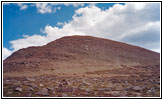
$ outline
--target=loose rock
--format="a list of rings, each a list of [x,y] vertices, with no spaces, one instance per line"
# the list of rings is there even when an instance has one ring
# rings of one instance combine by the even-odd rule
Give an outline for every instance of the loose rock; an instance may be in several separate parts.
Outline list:
[[[136,86],[132,88],[136,91],[142,91],[142,88],[140,86]]]
[[[17,91],[22,92],[22,88],[20,87],[18,87],[14,90]]]
[[[41,87],[45,86],[43,84],[39,84],[40,88]]]
[[[35,93],[37,94],[45,96],[46,96],[50,95],[48,93],[48,89],[47,88],[43,88],[43,89]]]
[[[62,97],[68,97],[68,95],[64,93],[63,92]]]
[[[27,78],[28,81],[32,81],[32,82],[36,80],[33,78]]]

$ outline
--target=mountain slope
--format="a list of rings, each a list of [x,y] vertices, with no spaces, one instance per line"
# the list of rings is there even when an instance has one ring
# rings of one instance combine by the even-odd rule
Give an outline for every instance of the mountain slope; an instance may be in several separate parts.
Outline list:
[[[160,97],[160,54],[149,50],[127,44],[106,39],[99,38],[88,36],[69,36],[58,39],[43,46],[37,47],[31,47],[22,49],[15,52],[3,62],[3,95],[6,97],[36,97],[40,96],[57,97],[64,97],[62,96],[71,97],[123,97]]]
[[[108,68],[118,68],[124,66],[133,66],[140,65],[138,66],[159,65],[160,60],[159,53],[154,52],[149,50],[123,43],[110,40],[88,36],[67,36],[69,37],[64,37],[56,40],[45,45],[40,47],[31,47],[19,50],[14,53],[3,62],[4,73],[5,72],[21,71],[19,72],[31,70],[30,71],[51,70],[61,71],[67,68],[67,70],[72,70],[76,69],[83,70],[84,72],[88,72],[84,69],[87,69],[91,71],[103,69],[103,67],[107,69]],[[88,66],[94,66],[93,68]]]

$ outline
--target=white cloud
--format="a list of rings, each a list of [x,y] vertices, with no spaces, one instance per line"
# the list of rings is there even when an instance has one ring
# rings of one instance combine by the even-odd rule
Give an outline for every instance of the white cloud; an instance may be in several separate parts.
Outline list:
[[[82,6],[80,7],[84,6],[84,3],[50,3],[51,6],[55,5],[54,6],[60,5],[71,6],[75,7],[79,7]]]
[[[71,6],[71,5],[75,7],[84,6],[84,3],[64,3],[65,6]]]
[[[57,26],[63,26],[65,24],[61,22],[59,22],[58,21]]]
[[[49,13],[55,13],[56,11],[61,9],[62,8],[58,5],[72,6],[71,5],[75,7],[84,6],[84,3],[37,3],[35,4],[38,12],[42,14]],[[53,8],[54,8],[54,9],[53,10]]]
[[[38,35],[28,36],[25,35],[24,38],[16,40],[10,41],[11,45],[12,44],[11,48],[15,49],[12,51],[16,51],[22,48],[25,48],[31,46],[39,46],[44,45],[49,42],[48,38],[45,36]]]
[[[160,53],[160,49],[151,49],[154,51]]]
[[[50,5],[47,3],[36,3],[36,7],[39,13],[43,14],[47,13],[51,13],[52,12],[52,8],[51,5]]]
[[[61,7],[55,7],[53,11],[55,14],[56,11],[61,9]]]
[[[56,11],[61,9],[62,8],[58,5],[72,6],[77,8],[78,7],[83,7],[84,5],[84,3],[33,3],[29,6],[32,7],[36,7],[37,8],[37,12],[42,14],[51,13],[55,13]],[[15,4],[20,7],[20,10],[24,10],[28,8],[28,5],[25,3],[13,3]],[[11,3],[3,3],[3,5],[8,5],[13,4]],[[89,4],[92,5],[96,5],[93,3]]]
[[[43,32],[46,34],[44,36],[40,35],[26,36],[24,36],[24,38],[12,41],[10,41],[11,45],[14,50],[15,51],[19,49],[24,48],[31,46],[41,46],[46,44],[47,43],[63,36],[74,35],[88,35],[106,38],[110,39],[124,42],[143,47],[149,49],[157,51],[160,51],[160,17],[160,4],[156,3],[152,3],[142,4],[141,8],[137,9],[137,2],[136,4],[132,3],[128,3],[124,5],[116,4],[110,8],[105,10],[101,10],[101,9],[95,6],[91,6],[77,9],[70,22],[58,23],[58,25],[62,25],[62,29],[56,26],[52,26],[48,25],[44,28]]]
[[[24,10],[28,8],[29,7],[25,4],[23,3],[19,3],[17,4],[20,8],[20,10]]]
[[[3,47],[3,60],[7,58],[7,57],[11,55],[12,51],[8,50],[8,49]]]
[[[28,7],[29,6],[25,3],[3,3],[3,5],[12,5],[12,4],[16,5],[20,7],[20,10],[26,10]]]

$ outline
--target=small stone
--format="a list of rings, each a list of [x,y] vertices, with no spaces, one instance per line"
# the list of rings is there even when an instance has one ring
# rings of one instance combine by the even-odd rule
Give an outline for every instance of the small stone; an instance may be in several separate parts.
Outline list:
[[[68,95],[64,93],[63,92],[62,97],[67,97]]]
[[[52,79],[52,83],[55,83],[57,81],[53,80]]]
[[[17,91],[22,92],[22,88],[20,87],[18,87],[14,90]]]
[[[27,78],[28,81],[32,81],[32,82],[36,80],[32,78]]]
[[[54,92],[53,90],[52,94],[56,94],[55,90]]]
[[[65,88],[64,87],[63,92],[73,92],[73,88],[69,87]]]
[[[140,93],[136,93],[138,92],[134,93],[136,96],[137,97],[141,97],[142,94]]]
[[[125,84],[128,84],[128,81],[125,81]]]
[[[6,94],[12,94],[12,91],[10,91]]]
[[[10,80],[5,80],[6,82],[10,82]]]
[[[128,86],[124,89],[127,91],[128,91],[134,87],[132,86]]]
[[[18,86],[22,83],[20,81],[16,81],[18,82],[13,83],[13,85]]]
[[[147,91],[147,94],[154,94],[155,92],[155,90],[153,89],[151,89]]]
[[[53,87],[49,87],[46,89],[53,91],[55,89]]]
[[[50,95],[48,93],[48,89],[47,88],[43,88],[43,89],[35,93],[39,95],[47,96]]]
[[[32,96],[32,93],[28,93],[27,96],[30,97]]]
[[[94,82],[95,80],[95,82],[99,80],[97,79],[93,79]]]
[[[45,86],[43,84],[39,84],[40,88],[41,87]]]
[[[119,95],[119,96],[123,97],[127,96],[128,92],[127,94],[127,91],[121,91]]]
[[[105,92],[103,93],[110,94],[116,96],[120,95],[120,91],[107,91],[109,92]]]
[[[136,91],[141,91],[143,89],[139,86],[136,86],[132,88]]]
[[[82,79],[82,81],[85,85],[89,85],[90,87],[91,83],[85,81],[87,80]]]
[[[79,90],[79,88],[75,87],[73,87],[73,92],[75,92]]]
[[[111,91],[113,89],[111,88],[99,88],[98,91]]]
[[[68,81],[65,79],[63,79],[62,82],[63,85],[68,85]]]
[[[88,88],[86,88],[85,91],[88,92],[91,90]]]
[[[28,91],[32,91],[35,90],[31,87],[27,88]]]
[[[33,83],[29,85],[33,87],[33,88],[37,88],[39,87],[35,84]]]
[[[151,90],[149,90],[148,89],[147,94],[150,94],[151,92]]]
[[[59,83],[58,88],[63,88],[64,87],[61,83],[60,85]]]

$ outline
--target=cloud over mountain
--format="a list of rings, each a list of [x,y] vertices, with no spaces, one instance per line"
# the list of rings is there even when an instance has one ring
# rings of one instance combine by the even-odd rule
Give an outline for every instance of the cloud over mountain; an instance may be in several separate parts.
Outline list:
[[[3,60],[9,56],[10,54],[11,56],[11,51],[6,48],[3,47]]]
[[[149,49],[157,51],[159,51],[160,47],[160,4],[158,3],[127,3],[124,5],[116,4],[112,7],[109,8],[105,10],[93,5],[92,6],[82,7],[76,10],[74,15],[72,16],[72,20],[68,22],[58,23],[63,27],[52,26],[48,25],[41,31],[45,34],[43,35],[34,35],[26,37],[16,40],[10,41],[11,45],[12,45],[13,51],[31,46],[39,46],[44,45],[49,42],[61,37],[65,36],[74,35],[88,35],[106,38],[114,40],[116,40],[124,42],[143,47]],[[44,8],[49,8],[49,10],[40,8],[40,12],[44,13],[45,12],[52,12],[49,7],[44,6],[46,7]],[[39,7],[41,5],[37,4],[35,4]]]

